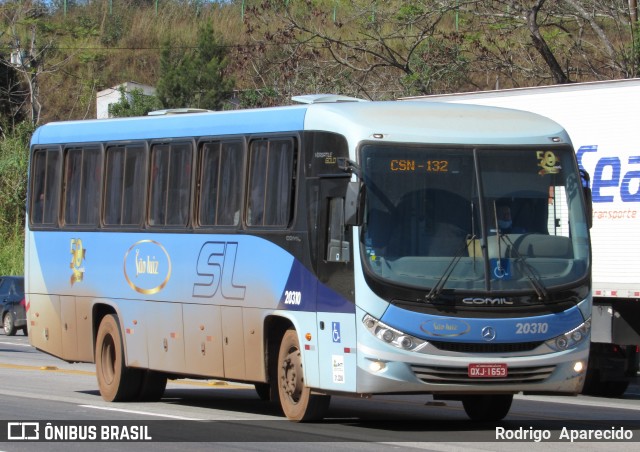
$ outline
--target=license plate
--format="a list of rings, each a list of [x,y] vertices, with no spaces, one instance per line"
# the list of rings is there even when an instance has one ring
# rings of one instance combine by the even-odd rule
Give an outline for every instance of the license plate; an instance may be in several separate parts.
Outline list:
[[[507,364],[506,363],[471,363],[468,367],[468,376],[471,378],[503,378],[508,376]]]

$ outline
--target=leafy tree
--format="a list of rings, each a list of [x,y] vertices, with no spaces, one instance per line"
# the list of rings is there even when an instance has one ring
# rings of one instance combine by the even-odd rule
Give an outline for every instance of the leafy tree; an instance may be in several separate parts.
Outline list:
[[[199,30],[197,47],[191,51],[185,53],[183,49],[172,48],[171,41],[165,41],[161,54],[161,74],[157,84],[157,95],[165,108],[180,108],[185,107],[215,110],[221,109],[224,103],[231,95],[235,83],[225,72],[228,62],[227,56],[228,52],[227,48],[215,32],[212,23],[207,23]]]
[[[336,2],[334,9],[330,2],[306,2],[304,6],[293,2],[287,3],[284,13],[272,12],[267,2],[247,10],[251,27],[248,32],[264,34],[259,39],[263,42],[273,42],[290,54],[277,57],[274,62],[280,73],[292,72],[288,79],[321,86],[329,91],[376,99],[392,99],[405,95],[428,94],[457,90],[466,83],[468,65],[462,38],[452,32],[451,19],[462,0],[442,0],[436,8],[430,1],[407,1],[374,2],[362,0]],[[300,70],[311,70],[307,77],[301,78]]]
[[[8,129],[0,142],[0,274],[23,274],[23,260],[25,212],[27,180],[28,150],[30,139],[34,129],[31,121],[26,120]]]
[[[615,0],[566,0],[558,1],[534,0],[527,2],[515,2],[511,0],[481,0],[465,6],[465,30],[472,30],[475,35],[473,46],[478,72],[482,71],[508,81],[510,86],[532,86],[551,83],[562,83],[634,77],[639,73],[639,60],[634,38],[636,23],[634,19],[636,11],[630,8],[631,2]]]
[[[124,86],[119,87],[120,95],[120,100],[113,104],[109,105],[109,112],[111,117],[123,117],[144,116],[151,111],[157,110],[162,108],[160,101],[156,96],[149,95],[145,95],[141,89],[136,88],[127,93]]]
[[[0,62],[0,122],[3,126],[3,130],[0,132],[4,133],[4,127],[11,129],[16,124],[25,119],[25,113],[23,106],[27,101],[27,93],[21,85],[19,75],[13,67],[5,61]]]

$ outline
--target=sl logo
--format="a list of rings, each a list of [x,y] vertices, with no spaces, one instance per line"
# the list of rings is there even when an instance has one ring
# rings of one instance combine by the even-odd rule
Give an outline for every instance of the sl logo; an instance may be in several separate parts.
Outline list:
[[[85,259],[86,250],[83,247],[81,239],[71,239],[70,246],[70,252],[72,256],[70,266],[72,270],[72,274],[70,279],[71,287],[76,282],[82,282],[85,269],[82,264]]]

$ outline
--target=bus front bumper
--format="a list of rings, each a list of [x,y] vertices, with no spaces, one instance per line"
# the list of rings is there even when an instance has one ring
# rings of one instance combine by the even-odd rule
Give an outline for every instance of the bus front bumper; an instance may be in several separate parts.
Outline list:
[[[589,342],[587,341],[574,348],[561,352],[522,356],[489,356],[475,357],[470,355],[458,356],[442,356],[400,353],[375,351],[360,343],[358,348],[357,392],[363,394],[426,393],[437,394],[493,394],[497,393],[554,394],[578,394],[582,389],[585,378],[588,360]],[[495,376],[485,370],[492,367],[500,369]],[[477,369],[481,369],[483,376],[479,376]]]

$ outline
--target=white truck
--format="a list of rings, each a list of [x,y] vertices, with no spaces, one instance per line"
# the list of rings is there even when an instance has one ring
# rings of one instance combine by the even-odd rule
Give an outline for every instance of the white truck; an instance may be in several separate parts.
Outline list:
[[[579,165],[590,174],[593,199],[593,225],[591,232],[593,251],[593,289],[594,301],[592,327],[592,344],[587,379],[583,392],[594,395],[618,396],[623,394],[638,368],[638,347],[640,343],[640,79],[610,81],[430,96],[419,98],[428,101],[441,101],[496,106],[529,111],[551,118],[567,129],[576,150]]]

